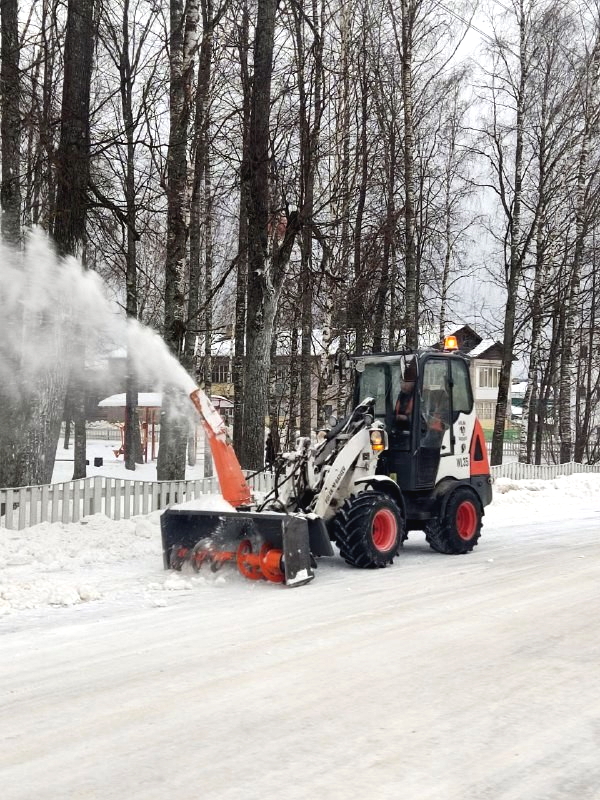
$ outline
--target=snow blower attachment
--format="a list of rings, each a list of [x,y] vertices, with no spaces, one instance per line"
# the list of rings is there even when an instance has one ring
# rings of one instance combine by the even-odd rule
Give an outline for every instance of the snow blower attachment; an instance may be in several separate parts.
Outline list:
[[[490,472],[483,432],[475,414],[468,360],[448,344],[445,349],[362,356],[354,360],[355,382],[354,407],[350,414],[313,440],[300,436],[295,449],[276,458],[272,491],[259,503],[252,493],[228,438],[225,424],[205,393],[198,388],[190,396],[206,431],[221,489],[230,511],[169,507],[161,517],[164,567],[220,570],[225,564],[235,565],[244,577],[292,586],[305,584],[314,578],[315,556],[334,556],[333,541],[346,563],[363,569],[384,568],[393,562],[410,530],[423,530],[430,547],[438,553],[463,554],[470,552],[480,539],[484,509],[492,497]]]
[[[164,567],[179,570],[188,563],[196,572],[205,566],[215,572],[228,563],[238,567],[239,572],[247,578],[294,586],[306,583],[314,578],[314,560],[310,553],[322,553],[324,540],[328,554],[332,554],[328,538],[320,529],[319,521],[296,515],[242,511],[223,512],[172,508],[164,512],[161,519]]]
[[[258,512],[239,462],[228,439],[225,423],[203,390],[197,389],[189,396],[201,418],[208,440],[224,500],[234,508],[230,511],[168,508],[161,516],[164,567],[179,570],[187,564],[197,571],[205,566],[215,572],[228,563],[237,567],[241,574],[252,580],[265,580],[290,586],[302,585],[313,579],[315,563],[311,553],[333,555],[330,542],[321,520],[308,518],[304,515],[271,512],[263,513]]]

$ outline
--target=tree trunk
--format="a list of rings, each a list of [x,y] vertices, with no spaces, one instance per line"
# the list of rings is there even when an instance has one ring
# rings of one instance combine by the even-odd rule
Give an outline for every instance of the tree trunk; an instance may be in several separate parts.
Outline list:
[[[340,418],[344,415],[347,398],[347,390],[344,367],[348,353],[348,328],[350,323],[348,312],[348,306],[351,301],[350,284],[350,254],[351,250],[350,231],[350,136],[351,114],[351,69],[352,11],[349,4],[344,4],[341,11],[341,65],[339,111],[336,117],[336,151],[338,158],[336,165],[336,172],[339,177],[339,209],[336,215],[341,220],[337,270],[338,284],[338,313],[339,341],[337,357],[338,375],[337,414]]]
[[[246,361],[244,409],[244,438],[241,455],[243,467],[260,470],[264,464],[265,417],[268,409],[268,382],[270,367],[270,347],[279,296],[294,242],[300,227],[298,211],[288,213],[283,241],[279,244],[276,233],[269,244],[270,154],[269,150],[271,85],[277,0],[259,0],[258,4],[254,56],[254,75],[249,134],[249,156],[246,178],[249,186],[248,225],[249,259],[248,298],[246,336]]]
[[[236,303],[234,337],[234,355],[232,363],[232,379],[234,395],[233,422],[233,447],[235,452],[241,454],[243,448],[244,390],[244,368],[248,273],[248,207],[249,189],[248,182],[244,178],[249,168],[249,136],[251,89],[248,65],[249,37],[249,15],[247,3],[243,2],[241,24],[239,30],[239,52],[242,92],[242,178],[240,185],[236,289]]]
[[[59,254],[63,256],[72,255],[80,259],[85,268],[86,223],[90,152],[90,90],[94,43],[94,0],[69,0],[68,6],[65,42],[63,90],[60,142],[57,155],[57,190],[54,223],[54,236]],[[86,477],[86,446],[85,423],[86,419],[85,350],[84,333],[80,327],[71,333],[72,341],[71,369],[70,381],[68,390],[72,397],[74,429],[74,466],[73,479]],[[64,396],[49,399],[49,407],[61,413],[64,407]],[[45,448],[53,468],[56,441],[47,441]],[[64,382],[52,380],[49,390],[51,394]],[[60,428],[60,418],[53,419],[50,427],[57,432]]]
[[[188,228],[187,143],[192,104],[192,90],[200,0],[189,0],[184,7],[184,0],[170,0],[170,128],[167,161],[167,237],[165,271],[165,309],[164,338],[170,350],[178,360],[182,360],[185,332],[185,281]],[[161,416],[160,445],[157,464],[157,480],[181,480],[185,478],[186,447],[188,427],[187,421],[177,410],[177,391],[173,386],[164,391]]]
[[[213,227],[212,212],[213,200],[212,193],[211,168],[207,140],[204,175],[204,235],[205,257],[204,289],[205,303],[205,350],[204,354],[205,372],[205,391],[210,397],[212,384],[212,345],[213,331],[212,292],[213,266]],[[205,447],[204,468],[204,477],[211,477],[213,473],[212,457],[209,450]]]
[[[1,224],[2,239],[6,242],[18,246],[21,239],[20,139],[21,134],[19,59],[20,48],[18,30],[18,0],[2,0],[0,7],[1,41],[1,64],[0,71],[1,95],[1,145],[2,173],[0,194],[2,211]]]
[[[519,65],[520,73],[517,97],[514,178],[514,188],[512,202],[512,215],[509,221],[510,251],[509,262],[507,266],[507,297],[504,316],[503,357],[500,373],[490,461],[492,466],[501,464],[503,459],[503,446],[514,349],[514,335],[516,312],[517,295],[525,252],[521,237],[521,218],[525,95],[527,77],[526,44],[526,23],[523,5],[523,0],[520,0],[520,16],[519,20],[520,38]]]
[[[418,346],[418,303],[416,229],[414,172],[415,154],[415,133],[413,103],[413,86],[412,63],[413,33],[416,8],[415,0],[401,0],[402,28],[401,82],[404,119],[404,184],[405,192],[404,211],[405,233],[405,318],[406,346],[415,350]]]
[[[364,273],[365,269],[362,264],[363,256],[363,229],[369,170],[369,156],[367,130],[369,122],[369,88],[367,84],[366,65],[366,49],[365,32],[364,29],[360,55],[360,119],[359,150],[360,170],[358,180],[358,193],[354,235],[354,243],[353,266],[354,270],[352,300],[352,326],[355,332],[355,353],[359,355],[363,354],[365,343],[365,324],[366,320],[365,301],[368,296],[370,277]]]
[[[129,27],[129,0],[124,0],[122,23],[122,47],[120,63],[121,91],[121,101],[126,141],[125,186],[126,218],[126,313],[128,318],[137,320],[138,312],[137,281],[137,256],[135,166],[135,125],[133,117],[133,78],[129,48],[130,44]],[[134,471],[136,463],[142,462],[142,453],[138,412],[138,384],[135,372],[133,356],[128,350],[128,359],[126,389],[124,458],[126,469]]]
[[[315,176],[318,166],[318,149],[322,111],[323,51],[323,37],[316,2],[313,0],[311,26],[313,38],[308,49],[305,43],[303,33],[304,16],[299,13],[302,9],[294,9],[298,74],[300,145],[300,197],[301,217],[304,225],[300,239],[300,303],[302,311],[302,330],[300,388],[300,430],[302,435],[309,436],[312,424],[312,344],[313,322],[312,250],[313,242],[312,229],[314,209]],[[314,56],[314,78],[307,91],[305,66],[309,51]]]
[[[581,305],[580,290],[581,272],[583,264],[587,229],[586,220],[586,190],[588,178],[588,164],[590,155],[591,139],[597,113],[595,104],[598,85],[598,74],[600,67],[600,31],[597,36],[586,80],[583,111],[584,117],[584,128],[581,139],[575,195],[575,238],[566,307],[564,337],[562,352],[560,380],[560,463],[567,463],[571,460],[573,443],[572,428],[572,393],[571,389],[575,376],[575,367],[573,349],[576,329],[581,325]]]
[[[20,156],[19,152],[20,134],[20,113],[19,109],[20,93],[19,61],[18,10],[17,0],[3,0],[0,6],[1,46],[1,82],[0,90],[2,171],[0,192],[2,215],[1,233],[4,241],[18,248],[20,241]],[[19,401],[19,395],[21,379],[17,357],[10,349],[8,337],[2,337],[0,344],[0,354],[3,361],[14,366],[14,379],[17,386],[0,385],[0,487],[10,487],[19,485],[18,463],[28,420],[26,412],[28,404]],[[20,308],[10,310],[10,319],[1,320],[4,324],[18,330],[24,325]]]
[[[383,253],[380,282],[377,290],[376,301],[376,310],[374,324],[373,352],[382,352],[384,348],[384,335],[386,315],[386,306],[389,302],[388,329],[387,343],[390,350],[389,344],[393,326],[392,309],[392,263],[395,255],[394,246],[396,219],[395,196],[396,168],[396,131],[395,106],[391,110],[392,115],[389,126],[389,132],[385,139],[385,146],[387,151],[386,166],[386,214],[384,228]]]
[[[296,311],[290,320],[291,326],[289,367],[287,374],[288,398],[288,416],[286,434],[286,449],[293,449],[298,435],[298,420],[301,401],[300,393],[302,364],[299,349],[301,350],[301,333],[298,329],[299,316]]]

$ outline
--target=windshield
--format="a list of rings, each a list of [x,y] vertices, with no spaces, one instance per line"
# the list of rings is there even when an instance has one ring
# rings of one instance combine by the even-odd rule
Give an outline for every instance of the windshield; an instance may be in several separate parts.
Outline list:
[[[393,360],[387,359],[383,361],[371,361],[366,360],[357,365],[357,390],[355,396],[355,404],[369,396],[375,398],[375,407],[374,412],[376,417],[385,417],[391,412],[400,390],[401,379],[405,366],[405,358],[396,356]]]

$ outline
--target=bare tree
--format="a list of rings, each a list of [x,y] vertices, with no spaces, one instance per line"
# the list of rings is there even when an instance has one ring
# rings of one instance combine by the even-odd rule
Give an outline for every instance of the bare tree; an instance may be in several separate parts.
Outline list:
[[[2,0],[0,7],[1,37],[1,100],[2,177],[0,194],[2,211],[2,236],[4,240],[18,246],[21,236],[20,141],[21,136],[19,58],[20,47],[18,33],[18,0]]]
[[[185,330],[185,289],[186,253],[188,234],[188,176],[187,143],[193,100],[194,57],[197,49],[197,42],[200,0],[190,0],[184,5],[183,0],[170,0],[170,123],[167,188],[168,218],[167,247],[165,269],[165,312],[164,337],[172,353],[180,360],[183,353]],[[159,480],[183,479],[185,473],[185,444],[187,440],[187,425],[175,411],[174,389],[164,392],[161,414],[161,443],[156,471]]]
[[[86,223],[90,161],[90,91],[94,46],[94,0],[68,1],[64,60],[64,75],[60,141],[57,156],[57,189],[53,231],[59,254],[63,256],[74,255],[85,263]],[[75,351],[70,379],[74,425],[74,479],[86,476],[86,391],[83,379],[85,356],[83,331],[75,331],[73,346]],[[53,413],[56,435],[52,437],[55,449],[60,424],[63,402]]]
[[[565,328],[561,351],[560,380],[560,459],[562,464],[571,460],[573,443],[572,430],[572,385],[575,369],[573,347],[576,325],[581,323],[581,307],[580,286],[586,240],[590,218],[587,206],[589,202],[588,192],[589,180],[588,169],[593,130],[597,124],[599,109],[597,97],[600,65],[600,22],[596,20],[596,36],[584,72],[581,91],[581,114],[583,126],[581,133],[575,191],[574,215],[575,221],[575,235],[565,311]],[[581,461],[584,450],[584,441],[581,436],[577,444],[576,460]]]
[[[492,188],[496,192],[505,221],[503,241],[504,257],[503,281],[506,292],[503,326],[503,358],[500,370],[491,455],[491,464],[502,464],[504,435],[508,411],[508,401],[514,352],[518,294],[522,279],[526,256],[537,225],[539,206],[532,209],[525,224],[523,218],[523,186],[524,172],[528,163],[525,152],[526,116],[530,104],[529,81],[533,45],[531,39],[531,16],[536,1],[519,0],[515,5],[516,24],[518,29],[518,46],[515,54],[502,36],[496,36],[495,70],[492,76],[492,124],[486,133],[491,149],[485,153],[494,174]],[[509,123],[502,117],[509,99],[514,117]]]
[[[248,181],[241,178],[238,205],[236,292],[234,331],[234,352],[232,362],[232,379],[234,394],[233,423],[233,446],[236,452],[241,453],[244,439],[243,429],[244,419],[244,358],[246,350],[245,340],[247,300],[248,262],[248,213],[249,191]],[[248,59],[249,51],[249,27],[250,23],[248,3],[243,0],[236,32],[236,42],[239,58],[240,84],[240,123],[242,143],[241,150],[242,173],[247,172],[249,160],[249,136],[251,93],[251,82]]]
[[[273,325],[280,293],[293,245],[300,226],[298,209],[274,213],[270,201],[270,114],[276,8],[277,0],[258,0],[254,52],[254,70],[249,135],[248,162],[244,178],[248,181],[249,202],[248,209],[248,243],[249,260],[244,413],[244,440],[241,453],[242,464],[248,468],[261,468],[264,463],[264,440],[265,418],[268,406],[268,379],[270,366]]]

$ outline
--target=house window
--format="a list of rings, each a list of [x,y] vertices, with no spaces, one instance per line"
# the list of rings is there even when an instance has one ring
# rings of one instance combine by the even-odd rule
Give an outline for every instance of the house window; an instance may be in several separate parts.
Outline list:
[[[500,368],[488,366],[479,368],[479,388],[498,388],[499,380]]]
[[[476,403],[476,411],[477,415],[480,420],[493,420],[495,417],[496,404],[493,402],[485,401],[481,402],[482,401]]]
[[[212,372],[212,383],[219,383],[221,384],[229,382],[229,365],[226,363],[220,364],[213,365]]]

